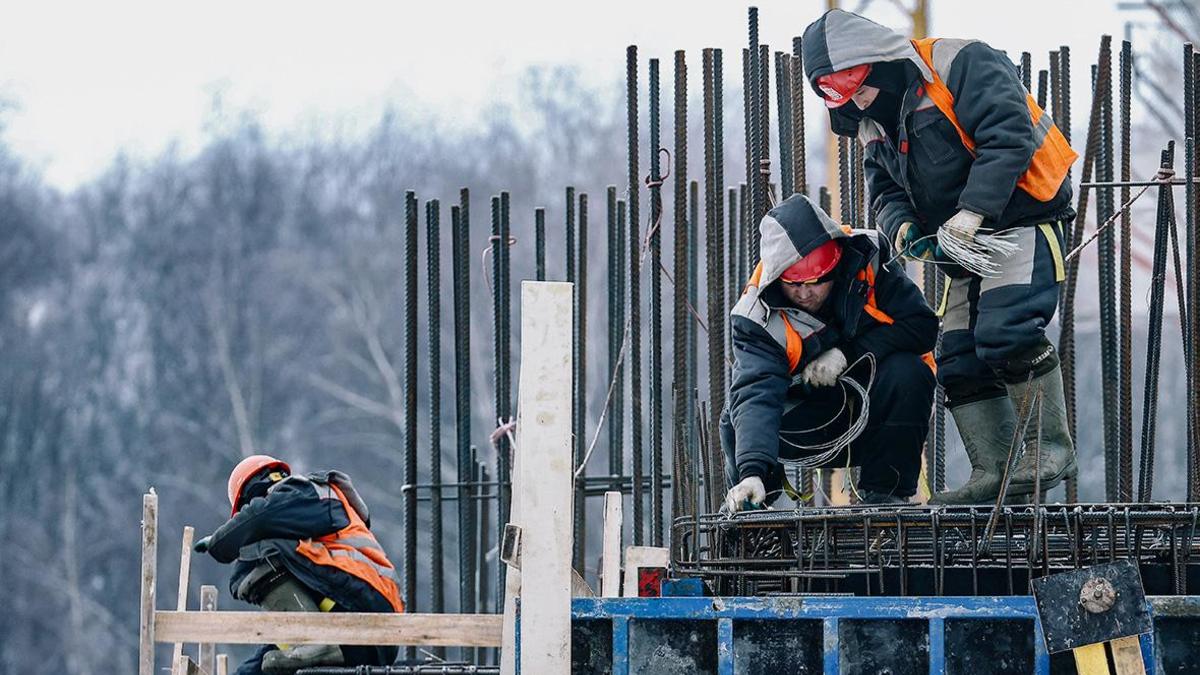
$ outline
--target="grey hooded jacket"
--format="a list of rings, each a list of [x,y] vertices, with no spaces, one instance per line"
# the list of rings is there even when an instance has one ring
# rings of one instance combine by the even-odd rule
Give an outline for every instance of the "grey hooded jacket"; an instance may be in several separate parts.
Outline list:
[[[865,173],[879,226],[892,238],[902,222],[913,222],[923,235],[931,235],[961,208],[984,215],[984,227],[1003,229],[1073,218],[1070,183],[1065,179],[1054,197],[1043,203],[1016,186],[1037,149],[1038,138],[1014,64],[1003,53],[977,40],[941,39],[933,45],[933,66],[954,97],[954,110],[960,124],[976,143],[975,155],[966,149],[953,125],[925,93],[925,83],[933,81],[933,74],[918,54],[911,41],[892,30],[850,12],[831,10],[807,27],[803,39],[804,72],[815,91],[818,77],[861,64],[904,61],[913,78],[902,98],[895,141],[877,121],[863,116],[853,103],[830,109],[831,125],[836,134],[856,136],[865,148]]]

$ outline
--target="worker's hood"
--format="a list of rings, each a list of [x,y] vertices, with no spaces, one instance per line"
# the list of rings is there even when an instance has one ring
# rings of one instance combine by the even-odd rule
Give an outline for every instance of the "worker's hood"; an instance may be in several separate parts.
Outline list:
[[[846,239],[850,233],[849,228],[839,225],[805,195],[796,193],[769,211],[763,218],[759,226],[761,271],[758,281],[758,287],[764,289],[777,280],[784,271],[821,245],[833,239]]]
[[[823,95],[815,83],[822,76],[859,65],[883,62],[906,61],[912,63],[925,81],[933,81],[933,75],[926,63],[921,59],[911,41],[895,31],[856,14],[835,8],[827,12],[807,27],[803,35],[802,44],[805,74],[813,90],[823,99]],[[836,134],[852,136],[857,132],[858,120],[862,115],[857,110],[845,111],[852,105],[830,109],[831,125]]]

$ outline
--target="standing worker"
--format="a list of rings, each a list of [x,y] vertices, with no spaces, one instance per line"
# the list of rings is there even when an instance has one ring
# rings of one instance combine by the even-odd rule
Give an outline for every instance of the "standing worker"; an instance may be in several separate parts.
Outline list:
[[[761,260],[731,313],[734,362],[728,404],[721,417],[721,437],[729,486],[725,505],[728,513],[773,502],[786,481],[781,460],[799,461],[808,466],[861,466],[858,492],[862,502],[876,504],[904,503],[915,494],[923,441],[927,433],[935,383],[931,355],[937,339],[937,319],[914,284],[893,259],[889,243],[878,231],[841,227],[806,196],[797,193],[771,210],[760,222]]]
[[[271,611],[403,612],[394,566],[371,532],[368,509],[346,475],[337,471],[292,476],[288,463],[263,454],[243,459],[231,472],[227,487],[233,516],[213,534],[198,541],[194,550],[208,553],[221,563],[234,563],[229,589],[234,597]],[[237,669],[237,675],[292,673],[301,668],[325,666],[391,665],[399,652],[395,646],[265,645]]]
[[[1003,53],[977,40],[941,39],[912,40],[853,13],[833,9],[806,28],[803,39],[805,74],[828,108],[834,133],[857,137],[865,149],[865,173],[879,226],[904,256],[941,267],[950,278],[941,308],[944,332],[938,375],[973,468],[969,480],[962,488],[935,496],[931,503],[970,504],[996,499],[1020,410],[1030,410],[1036,391],[1042,394],[1041,437],[1035,423],[1029,425],[1023,443],[1040,448],[1040,486],[1045,490],[1076,474],[1076,458],[1067,423],[1059,358],[1044,332],[1057,306],[1059,284],[1064,280],[1064,232],[1074,218],[1067,173],[1076,156],[1048,114],[1042,111],[1020,82],[1014,65]],[[1031,495],[1035,485],[1035,452],[1026,452],[1012,471],[1009,495]]]

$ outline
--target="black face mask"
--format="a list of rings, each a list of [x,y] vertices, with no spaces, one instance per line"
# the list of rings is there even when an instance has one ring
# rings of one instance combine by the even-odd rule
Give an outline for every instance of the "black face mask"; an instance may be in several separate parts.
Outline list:
[[[879,122],[894,140],[899,120],[899,110],[903,95],[915,75],[914,68],[906,61],[874,63],[868,76],[864,81],[863,85],[875,87],[880,90],[872,104],[861,114]]]

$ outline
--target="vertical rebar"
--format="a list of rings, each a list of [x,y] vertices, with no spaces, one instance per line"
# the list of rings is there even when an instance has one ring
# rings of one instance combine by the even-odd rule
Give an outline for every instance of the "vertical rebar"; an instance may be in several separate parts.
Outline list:
[[[428,408],[429,418],[430,455],[429,459],[431,492],[430,504],[431,514],[430,578],[431,592],[430,612],[439,613],[445,612],[443,542],[441,427],[440,407],[441,393],[440,362],[441,339],[440,312],[441,304],[440,283],[440,201],[431,199],[426,205],[427,237],[426,259],[427,267],[427,289],[429,400]],[[435,653],[443,657],[445,649],[439,647]]]
[[[772,184],[770,170],[771,157],[770,146],[770,47],[765,44],[760,44],[757,62],[759,69],[759,82],[757,90],[760,98],[758,105],[760,134],[759,159],[756,169],[760,198],[758,205],[759,209],[756,213],[755,223],[759,222],[771,207],[770,189]],[[755,231],[754,259],[756,263],[761,254],[760,249],[759,234]]]
[[[792,121],[792,143],[793,177],[796,192],[803,194],[808,194],[808,187],[806,173],[806,159],[804,101],[805,81],[802,58],[802,39],[798,37],[793,37],[793,51],[791,59],[791,70],[792,74],[791,83],[790,102]]]
[[[1098,240],[1098,269],[1100,313],[1101,355],[1103,382],[1105,465],[1106,501],[1116,501],[1118,492],[1120,434],[1119,413],[1119,339],[1116,312],[1116,281],[1115,240],[1111,227],[1102,233]],[[1113,119],[1111,78],[1103,81],[1097,78],[1096,92],[1101,104],[1100,151],[1097,157],[1099,181],[1113,182]],[[1097,196],[1098,222],[1105,222],[1115,211],[1113,188],[1100,188]],[[1111,62],[1100,67],[1111,69]]]
[[[686,307],[691,303],[691,274],[689,268],[690,231],[695,217],[696,191],[692,182],[690,191],[687,179],[687,144],[688,118],[687,104],[688,90],[685,52],[676,50],[674,66],[674,248],[673,357],[673,409],[676,415],[686,410],[692,374],[690,367],[694,362],[695,350],[691,347],[694,334]],[[680,480],[678,459],[673,465],[672,474],[675,479],[673,494],[678,504]],[[703,52],[704,73],[706,78],[711,66],[711,52],[706,48]],[[673,446],[678,457],[687,443],[683,438],[676,438]],[[687,426],[681,426],[677,417],[672,427],[675,434],[686,435]],[[709,141],[709,129],[705,127],[706,149]]]
[[[479,612],[484,613],[489,612],[488,597],[487,551],[491,548],[488,536],[489,528],[489,522],[490,500],[484,499],[487,489],[479,486],[478,491],[480,496],[477,500],[478,535],[480,539],[480,544],[477,548],[478,591],[477,606]],[[477,460],[476,465],[476,484],[482,486],[488,482],[489,476],[485,463]],[[477,663],[481,657],[477,657]]]
[[[691,180],[688,187],[687,248],[687,277],[688,298],[693,308],[699,308],[698,226],[700,217],[699,196],[699,181]],[[686,339],[685,343],[687,364],[687,379],[680,385],[685,404],[685,411],[694,409],[697,396],[698,368],[697,358],[698,348],[698,328],[696,322],[686,318]],[[693,450],[695,445],[691,425],[687,424],[683,427],[689,435],[689,451]]]
[[[574,186],[567,186],[565,190],[565,221],[564,225],[565,245],[565,281],[573,284],[572,321],[572,412],[571,420],[572,438],[572,455],[574,466],[578,467],[584,455],[586,441],[579,432],[580,422],[584,413],[580,401],[581,385],[578,366],[581,346],[580,317],[578,302],[576,224],[576,195]],[[573,512],[574,529],[573,550],[573,568],[583,575],[586,538],[585,509],[585,493],[583,480],[575,480],[573,496],[574,501]]]
[[[708,330],[709,407],[712,412],[709,423],[707,448],[720,454],[719,417],[724,405],[725,377],[724,304],[722,293],[724,282],[722,275],[724,265],[722,229],[725,225],[718,204],[722,193],[718,149],[716,143],[716,127],[720,119],[715,91],[720,83],[719,73],[715,69],[713,50],[704,50],[704,97],[706,224],[706,259]],[[713,479],[722,482],[721,462],[714,462]],[[781,147],[790,137],[781,126]],[[778,89],[783,104],[783,86]],[[782,63],[782,53],[776,58]]]
[[[616,294],[617,302],[614,312],[614,319],[617,349],[614,359],[619,355],[624,343],[626,320],[626,264],[627,202],[619,198],[616,203],[616,251],[614,276],[616,281]],[[613,393],[612,416],[611,424],[614,431],[615,455],[615,463],[609,466],[611,475],[623,476],[625,472],[624,449],[625,415],[625,383],[629,360],[627,351],[625,357],[617,366],[616,382]]]
[[[1119,400],[1120,404],[1119,435],[1120,441],[1118,463],[1119,469],[1118,500],[1126,504],[1133,500],[1133,438],[1132,369],[1132,289],[1131,285],[1132,263],[1131,218],[1130,209],[1122,209],[1119,249],[1120,271],[1119,308]],[[1131,136],[1130,125],[1132,54],[1130,41],[1124,39],[1119,58],[1119,89],[1120,181],[1125,182],[1131,181]],[[1120,204],[1128,203],[1131,189],[1124,185],[1120,191]]]
[[[565,214],[564,225],[565,247],[564,251],[565,257],[565,281],[571,283],[575,281],[575,198],[575,189],[572,185],[565,188]],[[573,410],[572,418],[578,415],[578,411]],[[577,438],[574,444],[578,444]]]
[[[750,229],[756,226],[751,223],[751,202],[749,184],[740,184],[738,200],[739,206],[738,215],[740,220],[739,224],[738,247],[738,268],[736,276],[740,283],[744,283],[749,277],[749,271],[752,265],[750,255]]]
[[[1022,84],[1027,91],[1032,89],[1031,84],[1032,68],[1030,52],[1022,52],[1020,58],[1020,64],[1019,71]]]
[[[535,209],[535,277],[537,281],[546,281],[546,263],[545,210],[542,206]]]
[[[1038,105],[1042,110],[1046,110],[1048,90],[1048,78],[1049,74],[1047,70],[1039,70],[1036,95],[1036,100]]]
[[[463,187],[460,191],[460,203],[456,211],[452,210],[454,301],[456,426],[457,453],[458,511],[459,597],[461,613],[474,613],[474,538],[469,534],[474,531],[468,485],[471,479],[471,466],[470,307],[469,303],[470,259],[469,190]]]
[[[634,545],[642,545],[644,541],[642,474],[643,469],[640,309],[640,272],[639,249],[641,240],[639,232],[638,118],[637,47],[632,45],[627,48],[627,128],[628,150],[629,265],[630,358],[630,384],[632,475],[632,537]]]
[[[739,296],[740,284],[744,282],[738,278],[738,258],[740,250],[738,223],[738,214],[741,208],[736,189],[731,187],[728,191],[727,197],[728,207],[728,247],[729,255],[727,271],[727,306],[731,308],[736,302]],[[728,320],[726,320],[727,334],[729,331]]]
[[[755,151],[756,139],[753,135],[754,119],[754,112],[751,100],[753,96],[753,84],[754,80],[751,76],[752,60],[749,49],[742,49],[743,108],[745,155],[745,186],[753,186],[757,169]],[[753,213],[753,195],[744,193],[741,197],[741,201],[745,204],[746,213],[745,220],[749,219],[749,214]],[[688,415],[693,413],[689,408]]]
[[[850,192],[849,148],[847,137],[839,135],[837,139],[838,153],[838,166],[840,221],[843,225],[852,222],[853,217],[851,213],[852,203]]]
[[[578,242],[576,252],[576,274],[574,290],[575,334],[574,379],[576,383],[574,394],[576,414],[574,421],[574,435],[577,452],[574,465],[578,468],[575,511],[577,525],[576,552],[576,568],[581,576],[585,575],[587,531],[585,488],[587,471],[585,457],[589,441],[587,425],[588,412],[587,401],[587,318],[588,198],[586,192],[578,195]]]
[[[405,192],[405,222],[403,258],[403,272],[404,282],[403,377],[405,389],[403,414],[404,426],[404,479],[406,486],[418,485],[417,445],[417,283],[419,210],[417,197],[412,190]],[[417,532],[418,528],[416,491],[411,487],[404,495],[404,599],[406,608],[417,609]]]
[[[763,140],[762,115],[760,108],[763,97],[760,92],[761,80],[760,76],[758,11],[757,7],[749,7],[748,12],[748,67],[744,69],[744,86],[749,94],[748,118],[747,123],[750,127],[750,147],[751,161],[747,167],[747,182],[750,192],[750,210],[748,214],[750,222],[757,223],[761,218],[760,213],[764,213],[763,203],[765,199],[760,188],[764,182],[760,175],[760,164],[763,158],[762,149],[765,144]],[[759,255],[759,238],[756,231],[751,231],[748,243],[748,254],[751,266],[757,262]]]
[[[1197,98],[1200,94],[1196,85],[1196,54],[1190,42],[1185,47],[1184,63],[1186,147],[1185,219],[1186,227],[1185,249],[1187,253],[1187,286],[1188,290],[1185,341],[1187,376],[1187,473],[1188,487],[1187,496],[1189,503],[1200,497],[1200,460],[1197,455],[1200,431],[1197,415],[1200,410],[1197,399],[1197,364],[1200,354],[1197,350],[1198,331],[1200,327],[1197,323],[1200,306],[1200,293],[1197,288],[1200,283],[1200,260],[1198,260],[1196,215],[1198,195],[1194,185],[1197,166],[1194,146],[1197,133]]]
[[[649,59],[649,126],[651,157],[651,208],[652,222],[658,224],[650,233],[650,339],[651,346],[650,363],[650,380],[651,486],[651,546],[661,546],[663,533],[662,470],[662,392],[662,291],[661,230],[662,208],[661,186],[662,178],[660,162],[660,122],[659,59]]]
[[[718,228],[723,227],[725,210],[724,193],[724,156],[723,51],[719,48],[713,50],[713,150],[714,192],[713,196],[714,226]],[[724,262],[727,243],[722,234],[719,239],[719,254],[716,267],[709,273],[718,276],[718,291],[723,292],[725,276]],[[722,311],[716,328],[710,323],[710,330],[721,336],[722,344],[728,327],[728,317],[726,312]],[[722,360],[722,376],[726,365]],[[695,349],[691,357],[695,359]],[[691,288],[696,289],[694,281]],[[695,379],[693,379],[693,391],[695,386]],[[728,306],[722,301],[722,307]]]
[[[778,138],[780,165],[780,180],[781,192],[779,198],[784,200],[794,192],[791,155],[792,136],[790,126],[790,115],[791,111],[790,100],[791,85],[790,80],[790,57],[783,52],[777,50],[774,54],[776,76],[776,108],[778,115]]]
[[[617,377],[617,357],[623,335],[623,323],[617,317],[621,300],[618,290],[618,280],[621,268],[618,263],[617,222],[616,206],[617,198],[617,188],[611,185],[606,187],[606,210],[607,300],[606,304],[607,322],[607,381],[615,381]],[[615,422],[622,416],[615,399],[620,387],[614,387],[614,399],[611,405],[611,420],[608,425],[608,468],[610,476],[618,476],[620,463],[619,444],[620,426]]]
[[[496,247],[494,261],[498,271],[496,288],[498,293],[500,309],[498,327],[500,349],[497,356],[498,380],[498,395],[497,417],[506,421],[513,416],[511,360],[511,248],[511,200],[509,191],[502,191],[500,195],[500,239],[492,245]],[[497,453],[497,496],[496,542],[502,541],[504,528],[510,517],[511,505],[511,448],[507,435],[501,435],[496,445]],[[504,566],[497,563],[496,568],[495,602],[497,607],[503,606]]]
[[[1148,322],[1143,414],[1139,482],[1137,497],[1139,502],[1147,503],[1152,499],[1153,485],[1158,394],[1167,258],[1168,239],[1173,228],[1172,208],[1173,196],[1169,184],[1159,188],[1151,282],[1150,315]],[[1167,170],[1173,168],[1173,140],[1162,153],[1161,168]]]
[[[864,169],[865,149],[856,139],[852,138],[846,142],[853,148],[852,179],[854,202],[854,217],[851,224],[856,227],[866,227],[874,223],[869,223],[866,214],[866,194]]]

